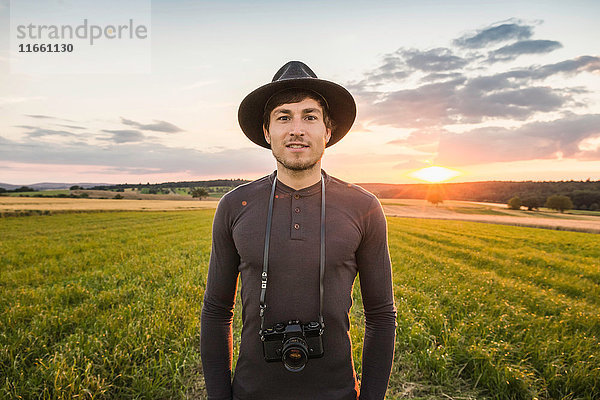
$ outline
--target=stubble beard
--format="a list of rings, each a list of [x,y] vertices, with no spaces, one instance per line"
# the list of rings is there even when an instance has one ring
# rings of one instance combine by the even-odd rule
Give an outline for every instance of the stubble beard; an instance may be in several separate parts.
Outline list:
[[[273,155],[277,162],[287,169],[291,171],[298,172],[310,170],[314,168],[321,160],[324,153],[324,148],[320,155],[314,159],[310,159],[305,161],[300,160],[296,160],[290,161],[291,160],[286,160],[280,155],[273,152]]]

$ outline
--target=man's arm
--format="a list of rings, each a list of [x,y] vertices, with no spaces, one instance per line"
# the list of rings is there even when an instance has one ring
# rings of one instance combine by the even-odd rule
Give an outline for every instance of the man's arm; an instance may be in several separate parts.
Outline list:
[[[232,346],[232,325],[233,311],[237,286],[239,257],[232,237],[229,210],[224,196],[217,208],[213,223],[212,247],[209,265],[209,269],[201,317],[201,354],[203,370],[209,400],[232,400],[231,384]]]
[[[356,254],[366,323],[364,339],[362,363],[362,375],[360,393],[360,400],[384,400],[387,388],[393,360],[394,350],[396,319],[392,284],[391,265],[387,241],[387,227],[385,218],[382,208],[377,199],[373,200],[364,224],[365,228],[363,239]]]

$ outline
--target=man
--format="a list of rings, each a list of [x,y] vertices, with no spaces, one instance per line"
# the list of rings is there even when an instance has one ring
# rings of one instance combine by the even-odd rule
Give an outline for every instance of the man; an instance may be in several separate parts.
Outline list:
[[[272,174],[237,188],[223,197],[217,209],[213,225],[213,243],[201,321],[201,346],[203,369],[209,399],[294,399],[329,400],[384,399],[393,360],[396,310],[394,306],[385,217],[378,201],[371,193],[327,175],[321,168],[321,159],[325,148],[339,141],[349,130],[355,119],[356,109],[354,100],[348,91],[335,83],[319,79],[304,63],[293,61],[283,66],[276,74],[272,82],[253,91],[241,102],[238,117],[243,132],[255,143],[272,151],[278,169]],[[352,303],[352,287],[358,272],[366,321],[360,389],[353,366],[348,314]],[[239,355],[232,384],[231,379],[232,349],[232,320],[238,275],[241,279],[242,316],[243,322]]]

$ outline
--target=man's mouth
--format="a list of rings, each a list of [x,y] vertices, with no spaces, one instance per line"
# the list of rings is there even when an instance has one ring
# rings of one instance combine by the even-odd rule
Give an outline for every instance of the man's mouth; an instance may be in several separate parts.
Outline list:
[[[306,148],[304,147],[309,147],[308,145],[300,143],[292,143],[285,146],[288,148],[297,149]]]

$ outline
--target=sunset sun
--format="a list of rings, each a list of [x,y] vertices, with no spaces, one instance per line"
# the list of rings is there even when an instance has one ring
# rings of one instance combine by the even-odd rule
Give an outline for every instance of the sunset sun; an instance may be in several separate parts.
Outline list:
[[[447,168],[438,166],[432,166],[430,167],[423,168],[413,172],[410,175],[418,179],[434,183],[442,182],[448,180],[462,174],[458,171]]]

